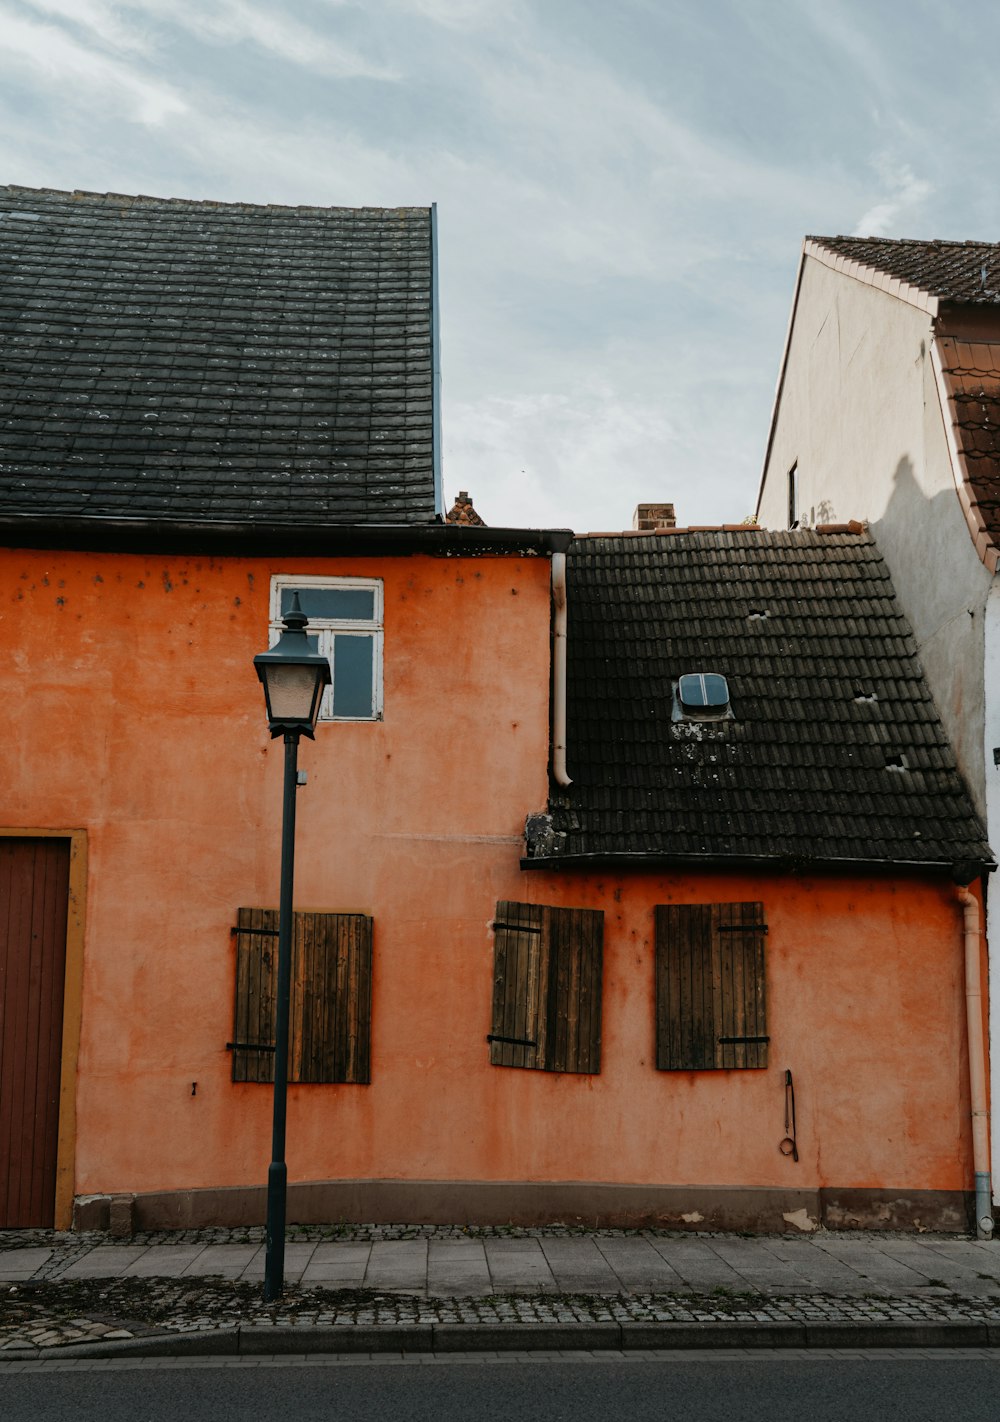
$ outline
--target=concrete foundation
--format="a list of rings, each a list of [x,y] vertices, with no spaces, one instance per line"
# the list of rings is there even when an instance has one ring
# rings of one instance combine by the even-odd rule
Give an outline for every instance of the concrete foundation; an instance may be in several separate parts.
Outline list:
[[[599,1227],[803,1233],[823,1228],[841,1230],[907,1230],[964,1233],[972,1227],[973,1194],[965,1191],[900,1191],[846,1188],[790,1189],[708,1186],[647,1186],[592,1182],[522,1182],[350,1180],[292,1183],[287,1190],[289,1224],[390,1223],[531,1226],[553,1224]],[[78,1197],[74,1204],[73,1228],[109,1230],[120,1236],[144,1230],[261,1225],[265,1222],[266,1192],[263,1186]]]

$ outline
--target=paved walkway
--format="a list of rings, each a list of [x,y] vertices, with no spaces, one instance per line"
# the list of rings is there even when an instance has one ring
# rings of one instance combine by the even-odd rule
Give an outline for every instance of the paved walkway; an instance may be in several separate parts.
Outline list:
[[[146,1352],[344,1350],[345,1346],[402,1347],[494,1346],[485,1339],[503,1335],[507,1346],[574,1346],[552,1338],[585,1337],[579,1345],[650,1346],[705,1346],[704,1335],[784,1346],[848,1346],[865,1336],[885,1345],[891,1329],[923,1347],[944,1341],[974,1347],[1000,1342],[1000,1245],[952,1236],[818,1233],[802,1236],[693,1235],[657,1231],[473,1230],[394,1226],[291,1229],[286,1250],[286,1293],[279,1306],[262,1304],[264,1249],[260,1230],[187,1232],[118,1242],[96,1235],[0,1233],[0,1356],[7,1359],[121,1349]]]
[[[851,1296],[958,1294],[983,1299],[1000,1294],[1000,1244],[952,1236],[814,1234],[805,1237],[593,1232],[515,1231],[470,1237],[450,1232],[400,1227],[395,1238],[309,1239],[290,1231],[285,1260],[285,1283],[306,1288],[378,1290],[430,1298],[458,1298],[511,1293],[630,1295],[680,1291]],[[165,1279],[209,1277],[257,1282],[263,1278],[264,1246],[258,1231],[243,1231],[240,1242],[220,1242],[220,1230],[203,1239],[188,1234],[152,1237],[155,1242],[117,1243],[100,1236],[52,1235],[50,1241],[18,1247],[16,1232],[0,1233],[0,1281],[115,1279]]]

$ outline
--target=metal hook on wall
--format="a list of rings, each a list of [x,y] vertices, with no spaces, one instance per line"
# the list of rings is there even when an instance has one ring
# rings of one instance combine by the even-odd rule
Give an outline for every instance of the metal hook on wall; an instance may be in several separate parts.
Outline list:
[[[795,1101],[793,1080],[791,1071],[786,1069],[785,1074],[785,1136],[779,1144],[779,1151],[786,1156],[791,1156],[794,1162],[798,1162],[799,1158],[797,1147]]]

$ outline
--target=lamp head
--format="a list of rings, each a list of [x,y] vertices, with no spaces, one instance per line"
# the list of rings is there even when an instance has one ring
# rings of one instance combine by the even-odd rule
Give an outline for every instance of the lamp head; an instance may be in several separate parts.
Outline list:
[[[318,638],[306,635],[307,618],[301,609],[297,592],[292,595],[291,606],[283,618],[283,631],[272,648],[254,658],[254,665],[264,689],[268,722],[272,737],[297,733],[313,739],[324,689],[332,681],[329,660],[318,652]]]

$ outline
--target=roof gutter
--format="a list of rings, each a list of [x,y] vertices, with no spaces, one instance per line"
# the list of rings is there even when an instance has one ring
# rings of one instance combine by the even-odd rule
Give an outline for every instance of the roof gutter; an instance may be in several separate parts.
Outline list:
[[[789,855],[733,855],[706,853],[671,853],[638,852],[634,853],[605,853],[565,854],[520,859],[521,870],[568,871],[598,868],[603,870],[656,869],[671,867],[747,867],[791,871],[806,871],[818,869],[885,869],[942,872],[967,882],[980,873],[991,873],[998,867],[995,860],[967,860],[957,864],[953,861],[923,861],[864,858],[808,857]]]
[[[967,888],[959,887],[956,893],[963,910],[964,932],[965,987],[970,1105],[972,1127],[976,1230],[979,1239],[991,1238],[994,1230],[989,1152],[988,1111],[986,1081],[986,1053],[983,1024],[981,968],[981,918],[979,900]]]
[[[552,596],[554,608],[553,665],[552,774],[557,785],[565,787],[572,783],[566,768],[567,685],[567,619],[566,556],[564,552],[557,552],[552,555],[551,568]]]
[[[430,556],[547,555],[567,550],[573,536],[571,530],[495,528],[448,524],[378,525],[235,523],[153,519],[116,519],[94,516],[55,518],[9,515],[0,518],[0,547],[218,556],[404,556],[423,553]]]

